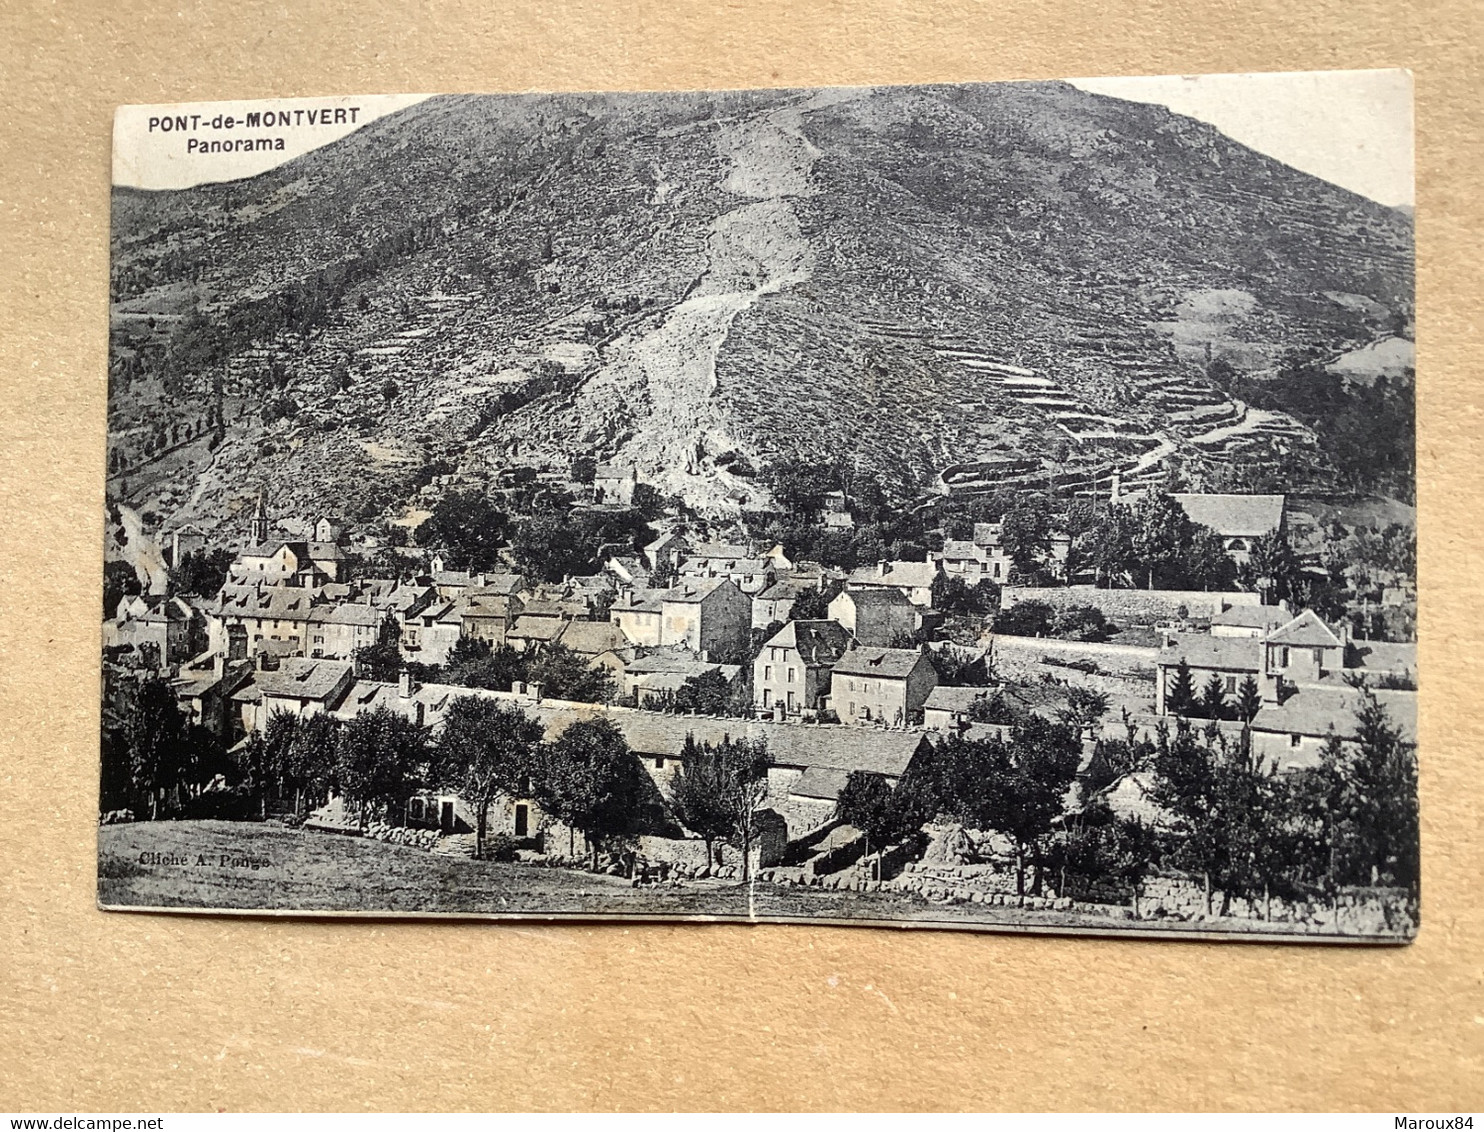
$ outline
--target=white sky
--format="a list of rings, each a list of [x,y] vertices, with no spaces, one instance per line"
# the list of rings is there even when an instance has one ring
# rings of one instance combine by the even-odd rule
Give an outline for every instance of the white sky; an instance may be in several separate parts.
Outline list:
[[[1233,139],[1293,167],[1390,206],[1414,204],[1412,75],[1404,70],[1364,70],[1118,78],[1075,79],[1070,81],[1080,89],[1129,100],[1161,104],[1177,113],[1208,122]]]
[[[1285,163],[1387,205],[1413,204],[1412,78],[1402,69],[1083,79],[1070,80],[1081,89],[1115,97],[1164,105],[1173,111],[1209,123],[1233,139]],[[115,120],[113,183],[152,189],[168,189],[253,176],[343,136],[373,120],[425,99],[428,95],[382,95],[119,107]],[[240,118],[250,111],[315,110],[358,107],[356,125],[215,129],[206,124],[221,114]],[[285,150],[220,153],[187,152],[188,139],[207,142],[282,136]],[[184,132],[149,128],[150,118],[200,115],[198,127]]]
[[[148,189],[177,189],[203,183],[233,180],[253,176],[340,138],[381,117],[426,99],[428,95],[369,95],[153,105],[119,106],[114,119],[113,184]],[[240,119],[249,112],[316,111],[316,119],[323,110],[346,109],[347,124],[326,126],[302,124],[270,128],[214,128],[209,124],[219,116]],[[284,150],[217,153],[188,152],[189,139],[203,143],[282,137]],[[193,128],[183,132],[150,127],[151,118],[199,117]],[[350,107],[356,107],[355,125],[348,124]]]

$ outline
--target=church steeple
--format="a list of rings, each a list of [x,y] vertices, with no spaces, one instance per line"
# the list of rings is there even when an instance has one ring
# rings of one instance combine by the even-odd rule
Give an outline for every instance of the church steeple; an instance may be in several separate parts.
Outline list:
[[[256,506],[250,524],[249,542],[254,546],[259,546],[267,542],[268,536],[268,521],[261,492],[257,498]]]

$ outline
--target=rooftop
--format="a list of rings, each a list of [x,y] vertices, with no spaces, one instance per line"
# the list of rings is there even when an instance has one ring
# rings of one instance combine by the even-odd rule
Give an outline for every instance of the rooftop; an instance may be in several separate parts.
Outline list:
[[[927,663],[919,650],[873,647],[859,647],[843,655],[834,670],[836,674],[904,679],[921,663]]]
[[[1253,537],[1272,533],[1282,525],[1287,497],[1280,494],[1210,494],[1176,493],[1170,497],[1180,505],[1192,522],[1208,527],[1225,537]]]

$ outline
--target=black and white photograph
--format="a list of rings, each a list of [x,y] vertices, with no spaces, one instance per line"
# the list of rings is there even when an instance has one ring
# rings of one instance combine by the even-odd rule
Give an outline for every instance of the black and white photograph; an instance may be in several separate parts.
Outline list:
[[[1225,939],[1408,943],[1420,925],[1412,82],[1407,71],[1340,71],[706,92],[406,95],[121,107],[114,122],[97,894],[104,909],[261,914],[778,922]]]

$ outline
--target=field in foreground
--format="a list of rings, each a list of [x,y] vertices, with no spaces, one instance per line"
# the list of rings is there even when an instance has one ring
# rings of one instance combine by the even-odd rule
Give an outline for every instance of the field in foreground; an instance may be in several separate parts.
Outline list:
[[[995,929],[1222,935],[1277,935],[1286,925],[1227,919],[1218,925],[1167,921],[1137,922],[1112,916],[933,901],[901,892],[861,892],[758,884],[750,897],[740,882],[710,881],[634,888],[627,880],[575,870],[445,857],[409,847],[264,823],[181,821],[108,825],[99,830],[98,896],[103,907],[297,912],[424,913],[579,918],[617,916],[636,919],[694,917],[732,919],[849,921]],[[1336,938],[1288,926],[1288,933],[1303,938]]]

